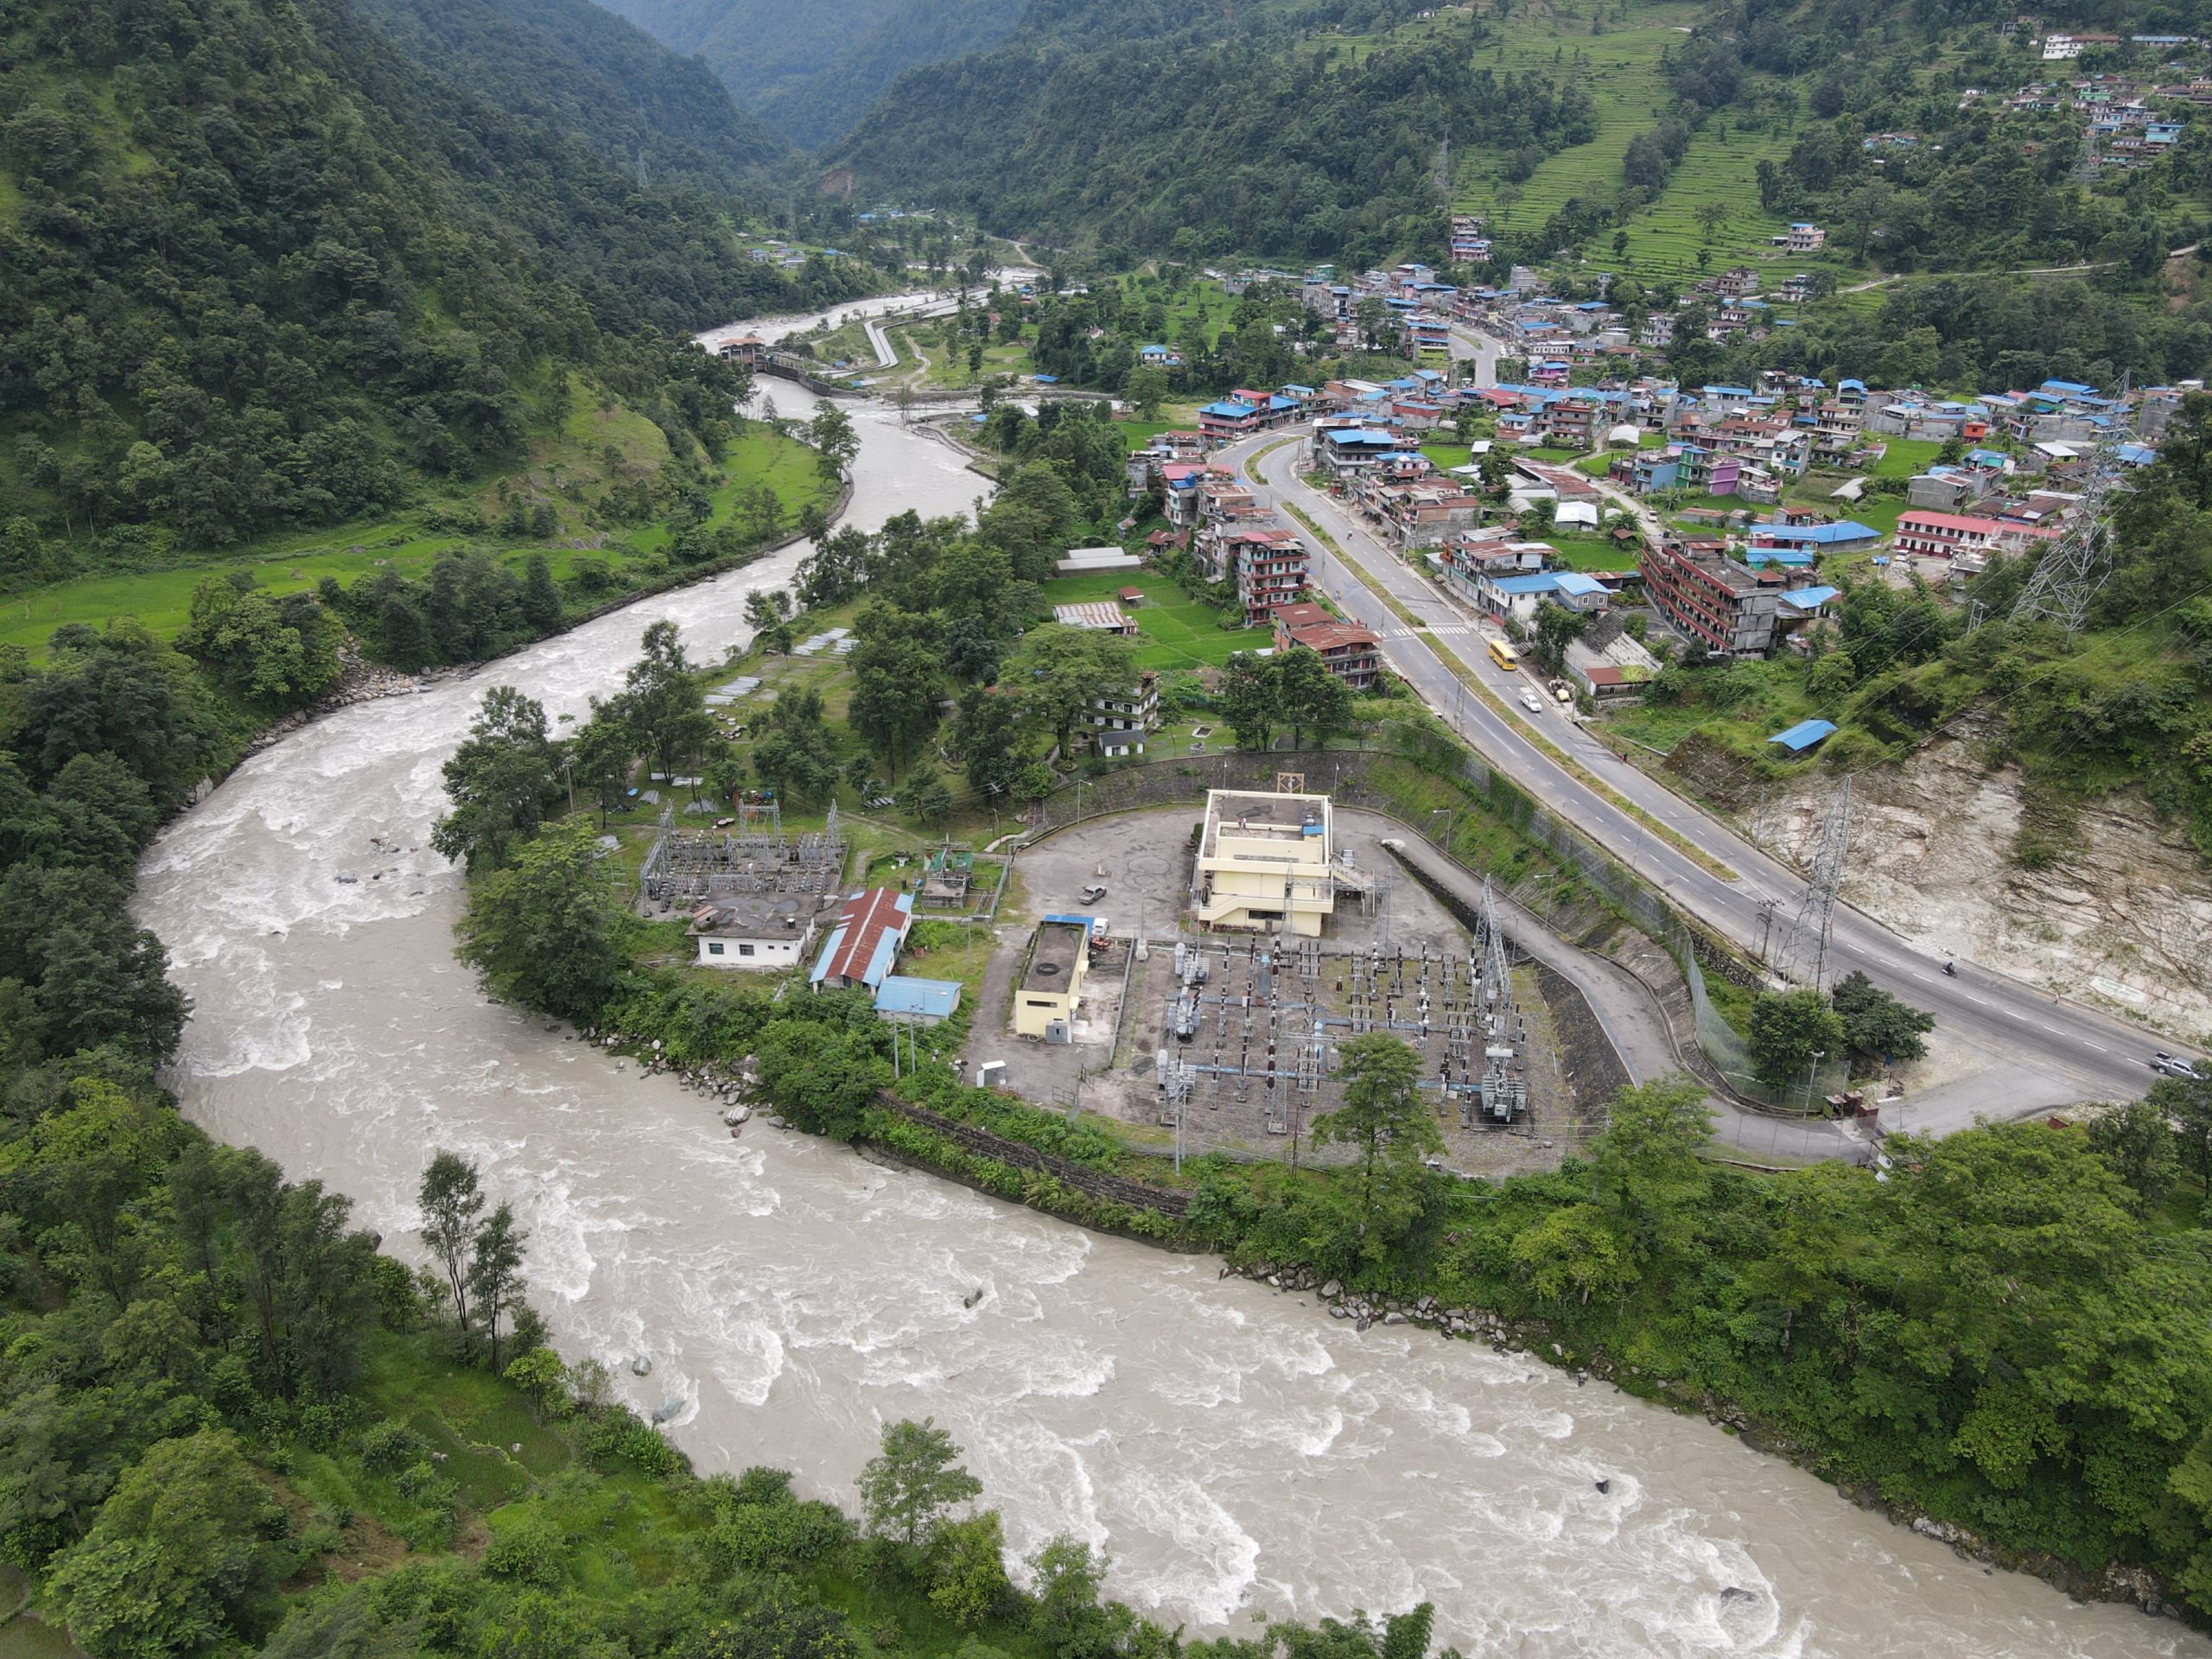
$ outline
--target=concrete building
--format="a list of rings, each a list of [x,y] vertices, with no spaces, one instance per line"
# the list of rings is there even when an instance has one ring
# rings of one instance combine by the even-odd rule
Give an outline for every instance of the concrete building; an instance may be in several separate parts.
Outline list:
[[[1088,717],[1094,747],[1102,755],[1122,756],[1144,753],[1146,735],[1157,728],[1159,721],[1158,677],[1154,671],[1140,671],[1134,685],[1100,690],[1091,699]]]
[[[1021,982],[1014,996],[1013,1027],[1016,1034],[1056,1044],[1071,1042],[1073,1020],[1088,970],[1092,923],[1089,918],[1048,916],[1039,924]]]
[[[1298,645],[1315,652],[1329,671],[1355,690],[1371,688],[1381,671],[1379,639],[1370,629],[1339,620],[1318,604],[1300,603],[1276,607],[1273,613],[1274,649],[1280,653]]]
[[[1281,931],[1303,937],[1319,937],[1336,903],[1332,861],[1332,804],[1328,796],[1217,790],[1210,791],[1197,861],[1196,918],[1206,929]]]
[[[687,934],[695,943],[696,965],[717,969],[780,969],[798,966],[816,935],[817,896],[803,893],[772,893],[717,897],[694,908]]]
[[[1640,566],[1648,597],[1671,624],[1717,656],[1764,657],[1771,650],[1783,590],[1792,584],[1784,574],[1764,575],[1727,557],[1696,552],[1671,540],[1645,550]]]

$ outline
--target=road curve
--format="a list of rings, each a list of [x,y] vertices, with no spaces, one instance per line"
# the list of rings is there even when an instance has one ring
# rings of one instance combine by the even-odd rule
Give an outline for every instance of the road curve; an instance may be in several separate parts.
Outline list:
[[[1243,472],[1262,505],[1292,499],[1364,568],[1354,571],[1286,514],[1283,521],[1309,549],[1319,587],[1346,613],[1376,630],[1394,665],[1478,754],[1705,925],[1747,949],[1756,949],[1763,923],[1762,901],[1773,901],[1777,929],[1788,925],[1806,888],[1804,880],[1590,737],[1547,697],[1538,713],[1498,715],[1485,700],[1467,694],[1443,658],[1446,652],[1510,702],[1534,682],[1496,670],[1471,616],[1391,554],[1347,509],[1296,479],[1292,447],[1255,458],[1279,434],[1224,448],[1218,458]],[[2076,1101],[2133,1099],[2154,1079],[2146,1062],[2155,1045],[2138,1029],[1964,962],[1947,978],[1941,963],[1856,910],[1837,906],[1829,953],[1832,976],[1859,969],[1882,987],[1935,1014],[1943,1032],[1987,1057],[1992,1087],[1954,1090],[1920,1103],[1910,1127],[1939,1133],[1967,1126],[1978,1116],[2023,1116]],[[1530,743],[1535,731],[1611,791],[1739,876],[1729,881],[1678,850]],[[1386,594],[1425,627],[1409,628],[1383,600]]]

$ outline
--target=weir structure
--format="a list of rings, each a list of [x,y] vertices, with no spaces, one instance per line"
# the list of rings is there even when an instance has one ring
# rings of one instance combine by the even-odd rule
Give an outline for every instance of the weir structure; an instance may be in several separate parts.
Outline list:
[[[1464,956],[1418,942],[1413,950],[1379,939],[1364,948],[1330,950],[1319,940],[1283,931],[1235,936],[1189,931],[1177,940],[1165,1027],[1170,1039],[1154,1056],[1160,1123],[1177,1130],[1179,1151],[1192,1113],[1258,1105],[1268,1133],[1288,1138],[1294,1163],[1312,1118],[1340,1104],[1343,1084],[1340,1049],[1351,1039],[1377,1032],[1397,1036],[1421,1056],[1421,1089],[1433,1095],[1439,1116],[1455,1116],[1461,1129],[1509,1129],[1528,1111],[1528,1028],[1514,995],[1511,952],[1487,880],[1474,937]]]

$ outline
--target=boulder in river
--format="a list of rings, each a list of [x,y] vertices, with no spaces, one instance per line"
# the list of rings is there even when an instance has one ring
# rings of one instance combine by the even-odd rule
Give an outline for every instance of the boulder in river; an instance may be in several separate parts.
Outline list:
[[[641,1377],[649,1375],[652,1370],[652,1362],[647,1356],[639,1353],[632,1359],[630,1368],[634,1376]]]

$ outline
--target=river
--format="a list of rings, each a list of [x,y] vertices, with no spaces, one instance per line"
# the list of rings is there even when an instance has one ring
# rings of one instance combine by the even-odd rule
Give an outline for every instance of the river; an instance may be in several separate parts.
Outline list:
[[[845,1503],[882,1421],[933,1414],[963,1444],[1020,1554],[1065,1529],[1111,1552],[1111,1590],[1157,1617],[1214,1630],[1244,1628],[1255,1610],[1312,1617],[1436,1601],[1440,1637],[1476,1656],[2212,1656],[2212,1643],[2120,1606],[2079,1606],[2038,1581],[1986,1569],[1845,1502],[1829,1487],[1718,1432],[1520,1357],[1395,1326],[1357,1333],[1305,1298],[1216,1275],[1217,1264],[1098,1236],[922,1175],[885,1171],[837,1147],[755,1126],[734,1142],[702,1101],[484,999],[450,954],[461,880],[425,844],[441,804],[439,772],[486,686],[513,683],[563,715],[616,685],[648,620],[672,616],[700,657],[741,639],[745,595],[788,581],[803,548],[605,618],[429,692],[345,709],[261,753],[162,835],[144,860],[139,912],[168,943],[196,1010],[171,1078],[194,1122],[353,1196],[359,1220],[411,1251],[416,1177],[434,1147],[463,1150],[528,1222],[530,1289],[569,1357],[601,1357],[641,1410],[672,1405],[675,1438],[703,1471],[766,1462],[796,1471],[804,1490]],[[984,486],[950,450],[863,405],[851,523],[965,510]]]

